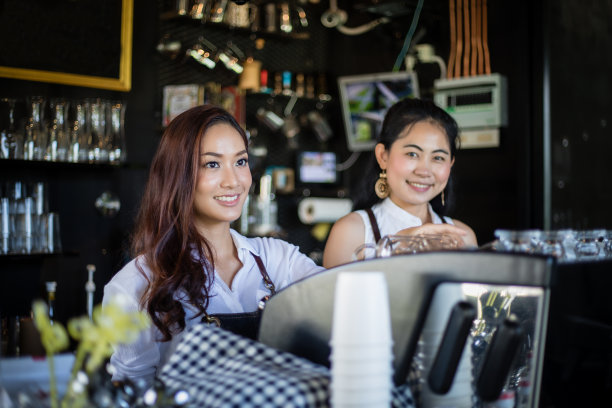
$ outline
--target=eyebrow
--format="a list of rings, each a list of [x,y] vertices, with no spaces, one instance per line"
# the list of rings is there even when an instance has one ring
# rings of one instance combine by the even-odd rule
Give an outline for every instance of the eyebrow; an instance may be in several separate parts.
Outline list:
[[[411,147],[423,152],[423,149],[419,146],[415,144],[408,144],[403,146],[404,148],[408,148]],[[432,152],[434,153],[443,153],[449,155],[451,154],[446,150],[444,149],[437,149]]]
[[[222,157],[223,155],[218,153],[212,152],[203,152],[205,153],[201,153],[201,156],[209,156],[218,157]],[[247,151],[246,149],[236,153],[235,156],[240,156],[247,153]]]

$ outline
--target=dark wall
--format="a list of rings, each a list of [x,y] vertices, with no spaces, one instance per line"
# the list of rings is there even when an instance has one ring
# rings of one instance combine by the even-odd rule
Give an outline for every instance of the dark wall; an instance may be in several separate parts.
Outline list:
[[[606,132],[611,123],[608,91],[610,37],[606,24],[612,17],[608,3],[600,0],[594,7],[582,8],[579,0],[556,2],[489,2],[489,40],[492,70],[508,78],[509,125],[502,129],[500,148],[459,151],[454,169],[456,181],[457,205],[453,215],[475,228],[480,244],[492,240],[494,228],[544,228],[544,189],[542,182],[545,172],[543,136],[546,122],[552,125],[552,227],[612,227],[606,212],[612,190],[605,176],[610,173],[610,162],[601,156],[611,144]],[[88,166],[51,166],[0,164],[1,179],[28,179],[49,181],[52,209],[60,212],[63,242],[67,254],[63,257],[0,257],[0,311],[4,314],[27,314],[32,296],[44,294],[44,281],[50,278],[58,280],[58,306],[61,317],[83,314],[87,263],[96,264],[96,303],[101,300],[103,286],[129,257],[126,246],[148,170],[148,166],[161,135],[161,91],[164,84],[215,81],[226,83],[238,80],[221,69],[205,73],[188,61],[168,61],[154,50],[161,36],[167,33],[180,37],[186,47],[194,40],[194,32],[207,33],[206,27],[159,20],[158,7],[168,2],[160,1],[155,8],[149,1],[135,0],[132,90],[125,93],[0,78],[0,95],[23,97],[30,95],[120,98],[126,102],[127,163],[122,167]],[[337,99],[336,78],[341,75],[391,71],[413,17],[411,11],[366,34],[354,38],[321,26],[316,17],[311,19],[313,37],[306,41],[289,41],[276,37],[267,38],[267,48],[258,55],[271,70],[307,70],[324,74],[331,99],[322,109],[336,133],[327,145],[311,145],[337,151],[341,161],[348,158]],[[420,41],[433,44],[438,54],[446,60],[449,48],[448,1],[425,1],[417,32]],[[324,243],[312,241],[310,227],[302,225],[294,215],[299,196],[283,197],[284,205],[278,212],[291,240],[307,251],[321,249]],[[104,218],[93,208],[94,199],[107,189],[119,195],[123,207],[115,218]],[[279,139],[268,136],[269,154],[261,160],[260,167],[291,160]],[[349,25],[358,25],[379,15],[358,10],[356,6],[374,2],[338,2],[350,14]],[[431,87],[437,72],[430,67],[417,65],[423,97],[431,97]],[[253,42],[251,37],[243,33],[212,29],[206,34],[219,41]],[[367,154],[362,153],[355,165],[341,175],[345,187],[351,189],[360,176]],[[544,120],[542,88],[546,72],[551,78],[552,121]],[[251,104],[247,126],[257,127]],[[314,13],[325,11],[327,4],[322,1]],[[417,1],[404,2],[414,9]],[[254,103],[270,103],[265,97]],[[566,53],[567,45],[576,53]],[[287,100],[275,100],[282,105]]]
[[[129,255],[126,251],[127,239],[148,171],[148,166],[158,141],[158,122],[155,113],[157,106],[156,93],[157,71],[150,64],[154,60],[157,31],[157,12],[146,0],[135,0],[134,5],[132,89],[128,93],[0,78],[0,96],[22,98],[35,95],[73,99],[97,97],[120,100],[126,103],[126,127],[128,159],[125,165],[120,166],[55,163],[37,163],[0,161],[0,180],[44,181],[48,183],[50,210],[60,212],[60,230],[64,252],[64,256],[0,256],[0,315],[28,315],[32,298],[45,296],[44,281],[57,280],[57,316],[61,320],[86,313],[85,286],[87,278],[86,264],[96,264],[95,282],[97,287],[94,300],[96,304],[101,301],[103,287]],[[104,217],[94,208],[94,201],[105,191],[111,191],[121,199],[121,209],[117,216],[110,218]]]
[[[549,59],[547,70],[550,80],[550,150],[551,160],[550,189],[550,216],[552,228],[570,227],[583,229],[612,228],[612,219],[609,209],[612,198],[612,182],[608,179],[612,171],[612,161],[607,157],[612,148],[611,128],[612,124],[612,81],[610,74],[612,67],[612,34],[609,24],[612,18],[612,3],[603,0],[590,2],[588,6],[577,0],[564,0],[563,2],[549,1],[546,14],[547,40]]]

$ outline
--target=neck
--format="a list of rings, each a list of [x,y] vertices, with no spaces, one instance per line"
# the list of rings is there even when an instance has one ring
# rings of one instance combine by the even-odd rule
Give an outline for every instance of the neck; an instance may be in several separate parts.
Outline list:
[[[229,223],[220,223],[212,226],[207,225],[207,226],[200,225],[197,227],[198,231],[210,244],[214,253],[216,258],[219,258],[225,256],[234,252],[234,244],[230,232]]]
[[[408,205],[404,203],[399,202],[392,197],[391,196],[391,201],[399,207],[413,215],[417,217],[421,220],[422,224],[431,223],[433,222],[431,215],[429,211],[429,203],[414,205]]]

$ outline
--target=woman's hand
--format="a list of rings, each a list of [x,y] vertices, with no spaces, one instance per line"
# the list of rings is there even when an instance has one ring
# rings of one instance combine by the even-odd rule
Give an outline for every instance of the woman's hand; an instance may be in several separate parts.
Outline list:
[[[460,247],[468,248],[473,247],[477,247],[477,243],[475,235],[471,229],[461,222],[454,220],[456,225],[450,224],[439,224],[427,223],[420,226],[407,228],[397,232],[397,235],[413,236],[426,234],[439,235],[444,235],[452,237],[458,243]]]

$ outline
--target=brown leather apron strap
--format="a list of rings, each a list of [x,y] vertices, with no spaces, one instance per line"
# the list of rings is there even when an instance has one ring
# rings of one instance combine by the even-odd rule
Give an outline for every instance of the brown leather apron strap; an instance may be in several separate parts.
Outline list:
[[[380,231],[375,217],[371,208],[366,208],[365,210],[368,215],[374,235],[375,243],[378,243],[381,237]]]
[[[276,293],[274,285],[268,274],[261,258],[255,254],[251,253],[257,264],[265,286],[271,293],[263,297],[259,302],[258,309],[252,312],[238,313],[224,313],[204,316],[203,320],[209,323],[213,323],[222,328],[243,336],[256,340],[257,339],[262,311],[266,301]]]

